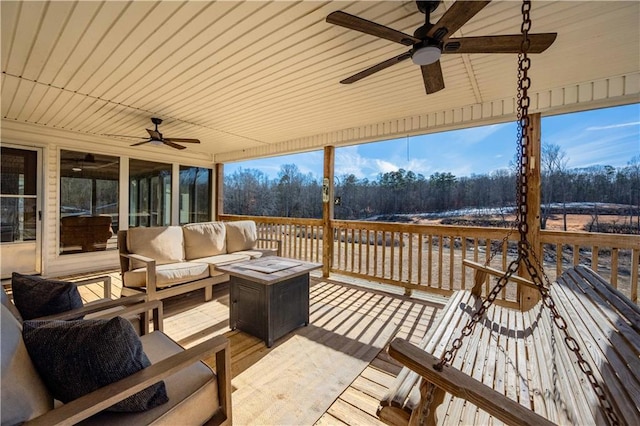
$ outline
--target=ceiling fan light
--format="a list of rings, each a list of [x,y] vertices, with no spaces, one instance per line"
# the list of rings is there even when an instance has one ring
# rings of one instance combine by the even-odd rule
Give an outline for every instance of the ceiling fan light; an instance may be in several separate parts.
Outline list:
[[[153,139],[155,140],[151,140],[149,143],[152,145],[158,146],[163,144],[163,142],[159,140]]]
[[[73,166],[71,170],[74,172],[78,172],[82,171],[82,168],[77,166],[74,167]]]
[[[433,64],[439,60],[441,55],[441,51],[439,47],[435,46],[425,46],[415,50],[412,55],[412,60],[414,64],[422,66],[427,65]]]

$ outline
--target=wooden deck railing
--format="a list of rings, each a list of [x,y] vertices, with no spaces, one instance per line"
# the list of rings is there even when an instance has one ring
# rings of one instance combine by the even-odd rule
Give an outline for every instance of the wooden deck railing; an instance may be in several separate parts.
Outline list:
[[[448,295],[455,290],[473,287],[473,271],[463,266],[463,258],[483,263],[492,258],[490,266],[504,270],[517,253],[516,242],[519,237],[515,231],[505,240],[508,230],[499,228],[438,225],[425,225],[359,221],[331,220],[333,239],[331,272],[359,277],[402,287],[407,291],[422,290]],[[634,302],[638,303],[638,281],[640,250],[640,237],[631,235],[616,235],[596,233],[551,231],[542,230],[541,236],[544,252],[544,272],[551,281],[565,269],[575,264],[587,265],[604,277]],[[253,219],[258,224],[259,238],[281,239],[282,256],[308,261],[323,262],[323,220],[291,218],[227,215],[220,215],[221,220]],[[509,284],[503,291],[500,298],[503,303],[512,304],[518,300],[517,285]],[[486,290],[495,282],[487,279]]]

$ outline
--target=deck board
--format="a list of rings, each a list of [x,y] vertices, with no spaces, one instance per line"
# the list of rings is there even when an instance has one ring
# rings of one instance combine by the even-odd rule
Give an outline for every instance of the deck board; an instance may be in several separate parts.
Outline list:
[[[395,327],[397,336],[418,343],[433,323],[435,315],[446,299],[418,294],[413,298],[398,293],[396,289],[376,283],[360,282],[352,278],[333,277],[329,280],[323,278],[316,272],[311,274],[311,293],[325,301],[339,306],[346,311],[355,311],[384,321],[386,325]],[[224,334],[230,339],[231,345],[232,372],[234,376],[244,371],[268,353],[270,349],[259,339],[238,331],[231,331],[228,326],[229,304],[228,284],[214,286],[213,301],[205,303],[203,289],[164,300],[164,332],[183,346],[190,347],[212,336]],[[337,399],[315,425],[364,424],[382,424],[376,415],[378,404],[401,369],[400,365],[388,356],[385,348],[377,356]],[[78,275],[66,278],[72,280],[104,275],[112,276],[113,298],[120,297],[121,281],[117,271],[104,271],[91,274]],[[81,293],[83,300],[87,302],[101,298],[100,288],[92,288]],[[321,310],[314,311],[312,306],[311,315],[321,322],[325,321]],[[318,336],[318,340],[326,340],[329,345],[331,336]],[[243,408],[238,406],[233,406],[234,413]],[[336,317],[326,320],[336,322]],[[375,330],[363,330],[369,334]]]

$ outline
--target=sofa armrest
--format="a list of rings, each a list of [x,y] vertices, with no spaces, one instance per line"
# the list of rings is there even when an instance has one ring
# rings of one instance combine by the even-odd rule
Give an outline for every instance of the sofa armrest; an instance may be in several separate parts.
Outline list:
[[[153,263],[155,266],[155,259],[144,256],[138,254],[130,253],[120,253],[120,256],[145,263],[147,265]]]
[[[154,300],[156,297],[156,263],[155,259],[140,255],[136,254],[128,253],[120,253],[120,256],[123,257],[139,261],[144,263],[146,268],[146,294],[150,300]],[[124,280],[124,275],[123,278],[123,285],[125,285]]]
[[[104,291],[104,299],[111,299],[112,295],[111,276],[100,276],[98,277],[90,278],[72,282],[77,286],[93,284],[102,282]]]
[[[226,416],[225,421],[231,425],[231,394],[230,347],[229,340],[223,336],[216,336],[191,348],[163,360],[127,377],[74,400],[25,423],[23,425],[64,425],[77,423],[99,412],[192,364],[216,353],[216,371],[222,410]]]
[[[277,239],[259,238],[258,237],[256,241],[261,241],[265,242],[267,246],[270,244],[275,244],[276,248],[276,254],[277,256],[281,256],[281,240]]]
[[[108,312],[102,315],[97,315],[95,319],[109,319],[118,316],[124,317],[137,314],[141,315],[141,325],[140,336],[149,333],[149,314],[151,311],[154,324],[154,330],[163,331],[163,307],[162,302],[158,300],[147,302],[147,295],[140,295],[94,303],[85,307],[39,318],[37,320],[71,320],[88,314],[99,313],[117,307],[122,307],[123,309]]]

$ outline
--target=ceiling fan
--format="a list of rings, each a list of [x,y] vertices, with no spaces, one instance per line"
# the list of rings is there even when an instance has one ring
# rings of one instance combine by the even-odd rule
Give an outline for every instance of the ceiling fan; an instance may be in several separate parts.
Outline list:
[[[61,162],[64,166],[64,168],[73,172],[80,172],[84,170],[95,170],[107,168],[118,165],[118,161],[112,161],[106,160],[102,155],[97,158],[94,154],[88,153],[83,156],[70,156],[66,155],[61,158]]]
[[[162,133],[159,132],[158,127],[163,121],[162,119],[154,117],[150,119],[155,126],[155,130],[146,129],[149,134],[148,138],[141,137],[120,135],[108,134],[104,136],[126,137],[129,138],[146,139],[146,140],[132,144],[131,146],[137,146],[149,143],[156,145],[164,144],[173,148],[182,150],[187,148],[175,142],[184,143],[200,143],[200,140],[196,139],[180,138],[165,138]]]
[[[326,22],[382,38],[411,47],[411,50],[372,66],[339,82],[343,84],[350,84],[407,59],[411,58],[413,62],[421,67],[424,84],[427,94],[438,92],[445,87],[440,62],[441,54],[504,53],[519,53],[523,38],[521,34],[454,38],[449,38],[491,1],[455,1],[435,24],[430,23],[430,15],[438,7],[440,0],[435,1],[416,1],[418,10],[425,15],[425,24],[416,29],[413,36],[341,11],[332,12],[326,17]],[[547,49],[556,39],[557,33],[528,34],[530,45],[526,53],[540,53]]]

